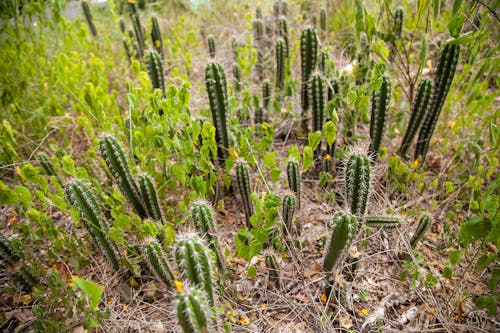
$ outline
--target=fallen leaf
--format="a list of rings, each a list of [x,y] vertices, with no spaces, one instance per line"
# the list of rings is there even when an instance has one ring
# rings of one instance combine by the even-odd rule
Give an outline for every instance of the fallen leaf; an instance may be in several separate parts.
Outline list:
[[[295,300],[305,303],[311,302],[310,301],[309,297],[308,297],[304,295],[298,294],[294,296],[294,299],[297,299]]]
[[[320,266],[318,263],[314,263],[314,264],[307,269],[306,269],[304,273],[304,277],[309,278],[321,271],[321,267]]]

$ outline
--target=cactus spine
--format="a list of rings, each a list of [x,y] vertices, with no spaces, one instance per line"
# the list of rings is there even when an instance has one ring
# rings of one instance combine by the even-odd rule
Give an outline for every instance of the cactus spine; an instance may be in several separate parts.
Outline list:
[[[280,269],[276,259],[274,255],[270,254],[266,254],[265,257],[265,263],[268,270],[268,283],[269,289],[279,288],[280,282]]]
[[[214,213],[212,206],[205,200],[197,200],[193,202],[190,208],[190,215],[197,229],[203,236],[207,240],[209,248],[216,254],[217,260],[217,265],[221,273],[225,270],[224,258],[221,251],[217,235]]]
[[[381,86],[378,92],[373,92],[372,99],[372,108],[370,124],[370,136],[371,140],[370,149],[370,154],[375,161],[381,144],[385,129],[391,95],[391,84],[389,80],[386,76],[383,76]]]
[[[177,306],[177,314],[180,326],[181,326],[184,333],[210,333],[214,332],[210,324],[210,312],[205,295],[198,289],[193,288],[187,293],[178,295],[177,298],[178,301]]]
[[[324,259],[323,264],[323,270],[329,273],[342,258],[353,240],[357,236],[358,224],[356,216],[348,213],[339,212],[335,214],[333,221],[333,227],[332,232]]]
[[[323,7],[320,12],[320,27],[322,31],[326,31],[326,11]]]
[[[346,198],[352,214],[359,218],[363,217],[365,212],[370,189],[370,173],[371,165],[370,160],[367,154],[352,153],[347,159],[345,169]]]
[[[136,14],[135,14],[131,16],[134,32],[137,44],[137,48],[138,56],[139,59],[142,59],[144,55],[144,50],[146,49],[146,45],[144,35],[144,30],[141,23],[138,15]]]
[[[157,195],[157,191],[152,179],[150,175],[145,174],[138,176],[138,183],[142,199],[148,216],[152,219],[156,221],[160,221],[163,223],[165,222],[163,216],[160,204]]]
[[[417,91],[417,95],[412,106],[411,116],[410,117],[406,132],[400,147],[399,154],[401,157],[405,158],[412,141],[420,126],[428,107],[432,90],[432,85],[431,80],[425,79],[420,82]]]
[[[420,219],[419,223],[415,232],[410,241],[410,246],[411,244],[412,249],[415,249],[418,243],[424,237],[425,233],[428,229],[432,221],[431,217],[428,215],[423,215]]]
[[[284,86],[286,66],[286,56],[285,43],[283,39],[279,38],[276,43],[276,86],[277,90],[283,90]]]
[[[209,53],[209,57],[213,59],[216,57],[216,54],[215,39],[213,35],[214,34],[209,34],[207,38],[207,41]]]
[[[144,245],[144,256],[147,262],[151,269],[157,276],[167,287],[172,288],[174,285],[174,276],[170,267],[166,259],[165,253],[158,242],[153,238],[146,238]]]
[[[451,86],[457,65],[460,51],[459,45],[453,45],[447,44],[442,51],[438,66],[434,83],[434,88],[430,105],[420,130],[417,143],[415,149],[415,159],[421,157],[424,161],[428,150],[430,140],[432,136],[437,120],[446,100],[447,95]]]
[[[235,162],[235,167],[237,186],[240,193],[245,214],[247,227],[250,229],[252,227],[250,222],[250,218],[254,213],[254,209],[253,204],[251,200],[251,188],[247,165],[246,161],[240,159]]]
[[[395,12],[394,21],[394,33],[397,38],[401,38],[402,31],[403,25],[403,9],[401,8],[397,8]]]
[[[158,54],[161,55],[161,58],[164,59],[163,42],[157,18],[153,16],[151,19],[152,24],[151,37],[153,45]]]
[[[109,134],[105,134],[101,137],[100,146],[101,153],[114,179],[118,184],[121,191],[129,201],[138,215],[142,218],[148,217],[140,194],[138,185],[132,176],[123,149],[120,145],[115,137]]]
[[[153,89],[160,89],[162,93],[162,97],[166,97],[165,79],[164,81],[163,68],[162,61],[160,56],[155,50],[151,50],[146,54],[148,72],[152,85]]]
[[[364,216],[363,220],[367,226],[372,227],[384,227],[391,228],[398,227],[401,223],[400,219],[398,217],[390,216]]]
[[[319,41],[316,32],[314,28],[308,27],[302,31],[300,43],[301,61],[301,92],[302,118],[302,127],[305,132],[308,132],[308,113],[310,106],[310,98],[308,92],[308,84],[315,67],[317,59]]]
[[[108,228],[107,224],[105,222],[105,218],[99,206],[97,198],[90,188],[88,184],[78,178],[66,185],[65,194],[68,201],[79,210],[83,225],[87,230],[91,236],[94,242],[105,256],[113,268],[113,269],[118,270],[120,269],[119,259],[120,257],[118,249],[115,243],[109,239],[105,233]]]
[[[300,181],[301,181],[300,177],[300,173],[299,166],[297,161],[293,159],[289,159],[287,163],[287,176],[289,187],[290,190],[295,194],[297,207],[299,210],[301,206],[300,194],[301,196]]]
[[[90,30],[94,38],[96,38],[98,34],[94,23],[90,8],[87,2],[88,1],[82,1],[81,4],[82,9],[84,13],[84,15]]]
[[[221,65],[215,62],[209,62],[206,68],[205,77],[206,87],[209,99],[213,122],[216,132],[216,140],[218,147],[218,154],[220,166],[223,166],[229,155],[229,145],[227,129],[226,116],[228,112],[228,102],[227,85],[225,73]]]
[[[293,235],[296,233],[296,229],[294,225],[294,216],[296,204],[296,199],[294,194],[284,195],[282,206],[282,216],[286,234]]]
[[[202,289],[206,293],[210,307],[214,305],[214,293],[212,279],[212,273],[210,255],[208,250],[201,239],[195,234],[188,234],[180,237],[175,246],[175,256],[180,275],[188,280],[192,285]]]

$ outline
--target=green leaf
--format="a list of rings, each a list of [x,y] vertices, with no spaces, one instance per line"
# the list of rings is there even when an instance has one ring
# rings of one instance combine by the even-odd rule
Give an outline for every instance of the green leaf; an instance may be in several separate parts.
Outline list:
[[[119,228],[112,226],[114,227],[110,227],[107,233],[110,239],[115,242],[122,245],[125,245],[125,234],[123,229]]]
[[[62,164],[62,168],[64,172],[68,175],[73,176],[75,176],[76,171],[75,169],[75,165],[73,160],[70,156],[66,155],[64,156],[63,156],[61,160]]]
[[[485,238],[491,230],[491,223],[489,219],[481,216],[475,216],[462,223],[460,228],[459,237],[462,244],[466,247],[471,244],[475,241]]]
[[[312,149],[313,150],[317,148],[317,147],[320,143],[322,138],[321,131],[317,131],[308,134],[308,144]]]
[[[456,16],[458,13],[461,7],[463,0],[454,0],[452,8],[452,11],[451,16]]]
[[[1,181],[0,182],[0,203],[5,204],[12,204],[16,203],[17,199],[16,193],[9,188],[6,184]]]
[[[250,279],[254,278],[256,276],[257,270],[255,266],[250,266],[247,270],[247,278]]]
[[[335,142],[336,138],[337,131],[336,126],[333,121],[327,121],[324,125],[323,132],[324,130],[324,135],[328,145],[332,145]]]
[[[488,315],[491,316],[495,315],[497,312],[497,306],[495,300],[492,296],[486,295],[484,295],[477,298],[475,303],[478,308],[481,309],[485,308],[488,309]]]
[[[17,203],[21,205],[21,206],[25,208],[29,208],[31,205],[31,197],[32,199],[31,193],[28,188],[27,188],[23,186],[17,186],[14,190],[17,198],[16,199]]]
[[[459,14],[457,15],[452,17],[449,22],[448,25],[448,29],[450,33],[450,35],[457,38],[461,30],[465,20],[465,16],[463,14]]]
[[[266,209],[269,209],[275,207],[279,207],[281,204],[282,203],[280,199],[273,194],[269,194],[269,193],[265,195],[264,205]]]
[[[101,300],[103,289],[100,285],[93,281],[87,280],[80,278],[76,278],[71,282],[76,286],[85,294],[86,294],[89,299],[90,305],[92,310],[96,311]]]
[[[463,250],[456,250],[452,252],[451,252],[449,256],[449,260],[452,266],[456,266],[456,265],[462,258],[464,253]]]
[[[268,152],[264,154],[263,161],[264,163],[267,167],[272,168],[277,165],[276,152],[277,151],[271,151],[273,152]]]
[[[426,59],[428,51],[428,47],[427,34],[424,33],[422,37],[421,48],[420,47],[419,58],[419,66],[422,70],[425,67],[426,63]]]
[[[303,162],[302,171],[304,172],[308,170],[312,165],[313,161],[313,149],[309,146],[305,146],[303,152]]]

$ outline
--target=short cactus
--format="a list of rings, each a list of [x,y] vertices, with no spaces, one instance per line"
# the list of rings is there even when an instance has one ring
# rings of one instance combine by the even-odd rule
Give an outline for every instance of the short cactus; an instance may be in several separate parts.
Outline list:
[[[271,84],[269,80],[265,80],[262,85],[262,104],[263,102],[262,113],[260,119],[256,120],[256,124],[261,123],[266,121],[268,117],[267,116],[270,110],[271,96]]]
[[[453,44],[446,44],[442,52],[437,69],[431,101],[428,112],[427,112],[420,130],[417,143],[415,149],[415,159],[420,158],[421,157],[424,161],[428,150],[429,144],[431,138],[440,113],[443,107],[454,77],[458,61],[461,46]]]
[[[209,305],[214,307],[214,292],[212,278],[212,270],[210,256],[209,252],[202,239],[195,234],[186,234],[181,236],[180,236],[175,245],[175,256],[180,275],[183,278],[187,279],[190,284],[202,289],[207,295]]]
[[[420,219],[416,230],[410,241],[410,246],[411,244],[412,249],[415,249],[417,245],[424,236],[426,232],[430,226],[432,222],[432,218],[428,215],[423,215]]]
[[[138,177],[138,183],[141,195],[142,200],[144,203],[148,217],[156,221],[160,221],[163,223],[165,223],[161,208],[158,198],[156,188],[150,175],[146,174],[143,174]]]
[[[287,176],[289,187],[289,188],[295,195],[297,208],[300,209],[301,205],[301,199],[300,201],[301,191],[301,183],[300,185],[301,180],[300,175],[299,164],[296,160],[292,159],[291,159],[287,161]]]
[[[301,61],[301,92],[302,118],[302,127],[305,132],[308,132],[308,114],[310,107],[310,97],[308,93],[308,89],[309,81],[313,72],[314,71],[318,55],[319,41],[317,34],[314,28],[308,27],[302,31],[300,43]]]
[[[164,76],[162,61],[160,55],[154,50],[152,50],[147,53],[146,57],[148,72],[151,82],[153,89],[160,89],[162,93],[162,97],[166,97],[166,90]]]
[[[411,114],[404,138],[403,139],[399,151],[399,155],[404,158],[405,158],[412,141],[420,126],[428,107],[432,90],[432,82],[427,79],[423,79],[420,83],[417,89],[417,95],[412,106]]]
[[[207,38],[207,41],[209,53],[209,57],[213,59],[216,57],[216,56],[215,38],[213,34],[209,34]]]
[[[282,91],[284,88],[285,77],[286,65],[286,54],[285,43],[283,39],[279,38],[276,42],[276,52],[275,50],[276,56],[276,89]]]
[[[161,57],[164,60],[163,41],[157,18],[153,16],[154,17],[151,17],[152,28],[151,33],[151,37],[153,45],[156,51]]]
[[[216,140],[218,147],[217,153],[218,155],[220,165],[223,166],[229,155],[229,144],[226,117],[228,113],[228,100],[226,76],[222,66],[216,62],[208,62],[205,73],[205,81],[211,109],[213,124],[216,130]]]
[[[142,218],[148,217],[144,206],[139,189],[139,187],[134,178],[132,177],[126,157],[123,149],[115,137],[110,134],[105,134],[101,137],[100,146],[101,153],[114,179],[118,184],[121,191],[132,205],[136,213]]]
[[[382,140],[385,130],[391,94],[391,84],[389,79],[385,76],[383,76],[381,86],[378,92],[373,92],[372,99],[372,109],[370,123],[370,134],[371,142],[369,150],[373,160],[374,161],[378,155]]]
[[[66,185],[65,194],[68,202],[79,210],[83,225],[91,236],[94,242],[105,256],[115,271],[120,269],[119,259],[120,257],[119,251],[117,246],[106,234],[107,226],[104,215],[101,210],[96,196],[85,181],[79,179],[75,179]]]
[[[181,326],[184,333],[211,333],[215,332],[211,324],[212,320],[211,319],[210,309],[207,303],[206,294],[195,288],[191,288],[189,292],[182,293],[177,296],[178,303],[177,304],[177,314],[180,326]]]
[[[294,216],[296,204],[296,199],[294,194],[289,194],[284,196],[282,206],[282,217],[286,236],[287,235],[292,235],[296,234],[296,229],[294,223]]]
[[[90,30],[94,38],[98,36],[97,30],[93,21],[93,19],[90,8],[87,1],[82,1],[81,4],[82,9],[86,20]]]
[[[224,258],[221,251],[217,234],[214,213],[212,206],[205,200],[196,200],[191,204],[190,209],[190,213],[191,219],[194,223],[197,229],[203,237],[207,240],[209,248],[216,254],[217,260],[217,265],[220,272],[224,272],[225,268]]]
[[[400,218],[392,216],[366,216],[362,219],[366,225],[370,227],[379,227],[392,228],[400,226],[401,222]]]
[[[363,217],[365,213],[370,189],[370,178],[371,164],[368,155],[364,153],[361,154],[352,152],[345,163],[345,176],[346,196],[347,202],[350,208],[350,212],[359,218]]]
[[[341,260],[348,249],[351,243],[357,234],[358,228],[358,222],[356,216],[348,213],[339,212],[335,214],[333,221],[333,227],[331,236],[328,244],[323,263],[323,270],[326,272],[330,272]]]
[[[152,238],[147,238],[144,243],[143,250],[145,260],[148,264],[150,268],[165,285],[169,288],[173,288],[174,284],[174,276],[170,267],[168,263],[164,252],[161,246],[156,239]]]
[[[234,167],[235,169],[237,186],[239,190],[241,197],[246,219],[246,224],[249,229],[252,227],[250,222],[250,218],[254,213],[254,208],[253,204],[251,200],[251,188],[249,175],[248,171],[248,167],[246,161],[240,159],[236,161]]]
[[[270,289],[279,288],[280,284],[280,268],[278,264],[275,256],[271,254],[267,254],[266,256],[265,254],[265,263],[268,270],[268,288]]]

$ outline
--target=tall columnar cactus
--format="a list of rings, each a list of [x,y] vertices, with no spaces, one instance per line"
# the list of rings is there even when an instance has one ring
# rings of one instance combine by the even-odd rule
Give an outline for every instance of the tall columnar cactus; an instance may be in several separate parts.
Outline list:
[[[0,232],[0,262],[3,262],[3,265],[7,266],[9,272],[11,272],[14,278],[23,285],[24,288],[29,290],[40,283],[33,277],[28,268],[24,263],[20,264],[21,258],[15,249],[11,245],[10,241],[6,238],[2,232]]]
[[[411,244],[412,249],[415,249],[418,243],[423,238],[425,234],[432,222],[432,219],[428,214],[424,215],[420,218],[419,223],[415,232],[410,241],[410,246]]]
[[[308,114],[310,107],[310,97],[308,93],[308,83],[315,68],[318,55],[319,40],[315,28],[308,27],[302,31],[300,43],[301,59],[301,89],[302,121],[302,127],[305,132],[308,132]]]
[[[370,189],[370,178],[371,164],[368,155],[364,153],[358,153],[352,152],[345,163],[345,176],[346,196],[347,202],[350,208],[350,212],[360,219],[364,216]]]
[[[369,150],[374,161],[378,155],[378,152],[384,135],[391,95],[391,81],[385,76],[383,76],[380,88],[378,92],[373,91],[372,100],[372,107],[370,125],[370,134],[371,142]]]
[[[96,196],[85,181],[79,179],[75,179],[66,185],[65,194],[68,202],[79,210],[83,225],[92,238],[94,242],[105,256],[115,271],[120,269],[119,259],[120,257],[119,251],[117,246],[106,234],[108,227],[106,223],[104,215],[101,210]]]
[[[340,262],[344,255],[348,250],[351,243],[357,234],[358,228],[358,222],[356,216],[348,213],[340,212],[335,214],[333,221],[333,227],[331,236],[328,244],[323,263],[323,271],[330,272],[338,262]]]
[[[81,4],[82,9],[86,20],[93,37],[97,37],[98,33],[94,23],[90,8],[87,2],[88,1],[82,1]]]
[[[137,44],[137,50],[139,59],[143,60],[142,59],[144,55],[144,50],[146,50],[146,44],[144,36],[144,29],[137,14],[135,14],[131,16],[134,32]]]
[[[321,74],[317,73],[312,75],[309,84],[309,89],[310,99],[312,107],[312,127],[314,132],[323,130],[324,119],[325,103],[324,80]]]
[[[278,288],[279,288],[280,284],[280,268],[277,262],[276,257],[272,254],[266,254],[265,257],[265,263],[268,270],[268,283],[269,289]]]
[[[114,136],[110,134],[105,134],[101,137],[100,144],[100,151],[114,179],[118,184],[121,191],[132,205],[136,213],[142,218],[144,218],[148,216],[142,200],[138,184],[132,175],[123,149]]]
[[[289,56],[289,38],[288,23],[286,18],[282,16],[279,20],[279,27],[278,31],[280,33],[278,34],[283,40],[285,44],[285,51],[284,55],[287,60]]]
[[[276,89],[282,91],[284,88],[285,77],[286,65],[286,54],[285,43],[283,39],[279,38],[276,42],[276,48],[275,52],[276,58]]]
[[[289,194],[284,196],[282,206],[282,216],[286,234],[295,235],[297,231],[294,224],[294,216],[296,204],[296,199],[294,194]]]
[[[150,78],[153,89],[160,89],[162,92],[162,96],[164,97],[166,96],[166,92],[164,76],[162,61],[160,55],[154,50],[152,50],[147,53],[146,57],[148,73]]]
[[[254,207],[251,198],[251,187],[249,175],[248,170],[247,162],[241,159],[240,159],[235,162],[235,169],[237,186],[239,190],[241,197],[246,219],[246,224],[249,229],[252,227],[250,222],[250,218],[254,213]]]
[[[184,333],[211,333],[216,332],[212,326],[212,322],[209,308],[206,296],[203,292],[195,288],[190,288],[190,290],[177,296],[177,314],[180,326],[181,326]]]
[[[164,59],[163,42],[163,41],[157,18],[153,16],[151,19],[152,24],[151,37],[153,45],[158,54],[161,55],[161,58]]]
[[[301,205],[301,199],[300,201],[301,191],[301,186],[300,181],[301,183],[299,164],[295,159],[291,159],[287,161],[287,176],[289,187],[289,188],[295,195],[297,208],[300,209]]]
[[[219,149],[217,150],[220,166],[223,166],[229,155],[229,144],[226,119],[226,115],[228,114],[228,100],[226,76],[222,66],[216,62],[208,62],[205,73],[205,79],[206,87],[209,99],[213,122],[216,132],[216,141]]]
[[[216,57],[216,56],[215,38],[213,34],[209,34],[207,38],[207,41],[209,53],[209,57],[213,59]]]
[[[233,76],[235,91],[237,92],[241,92],[242,88],[242,84],[241,71],[239,65],[235,63],[232,68]]]
[[[174,288],[174,276],[166,258],[166,256],[161,246],[156,239],[152,238],[147,238],[144,243],[143,249],[144,257],[150,268],[165,285],[169,288]]]
[[[323,7],[320,12],[320,27],[322,31],[326,31],[326,11]]]
[[[191,218],[195,225],[197,229],[203,236],[207,240],[209,248],[216,254],[217,258],[217,265],[221,273],[224,272],[225,268],[224,258],[221,251],[217,234],[217,231],[215,222],[214,211],[211,205],[205,200],[195,200],[191,205],[190,210],[190,214]]]
[[[394,33],[397,38],[401,38],[402,31],[403,27],[403,9],[401,8],[397,8],[395,12],[394,19]]]
[[[195,234],[186,234],[180,236],[175,245],[175,256],[180,275],[183,278],[187,279],[191,285],[195,286],[202,289],[206,293],[209,305],[214,307],[214,293],[212,277],[212,271],[209,251],[200,237]]]
[[[156,188],[152,179],[150,175],[146,174],[143,174],[138,176],[138,183],[142,200],[144,203],[148,217],[156,221],[160,221],[163,223],[165,223],[161,208],[158,198]]]
[[[404,158],[406,158],[407,152],[410,146],[412,141],[420,126],[428,107],[432,90],[432,82],[427,79],[423,79],[420,83],[417,89],[417,93],[416,97],[412,106],[411,114],[404,138],[403,139],[399,151],[399,155]]]
[[[259,80],[262,80],[264,76],[264,51],[263,47],[264,37],[264,24],[262,19],[258,18],[253,21],[254,33],[254,41],[255,47],[257,51],[257,56],[256,69]]]
[[[457,65],[460,51],[460,46],[458,45],[446,44],[441,54],[434,82],[434,88],[431,101],[428,112],[427,112],[420,130],[415,150],[415,159],[420,157],[424,160],[428,150],[430,140],[434,131],[437,120],[446,100],[447,95],[451,86]]]
[[[259,123],[261,123],[267,120],[270,109],[271,97],[271,84],[269,80],[265,80],[263,83],[262,88],[262,100],[263,106],[262,110],[262,115],[260,120]]]

